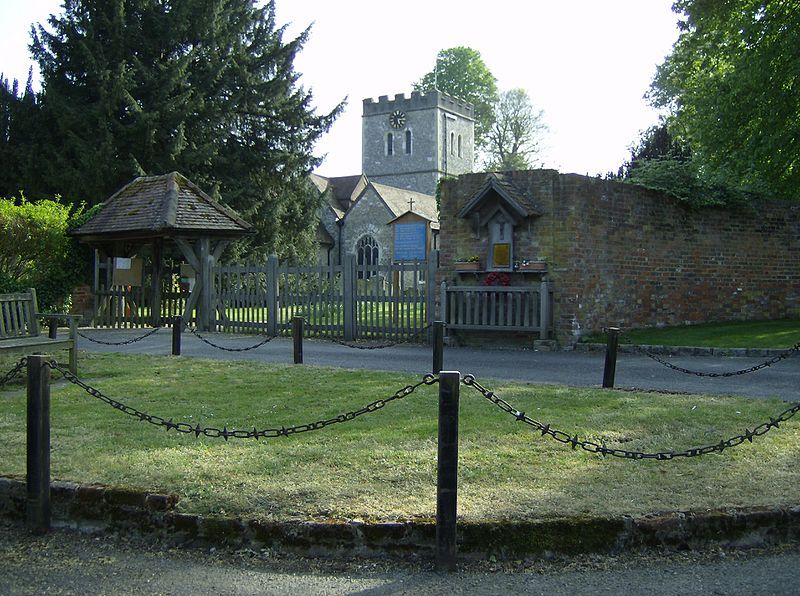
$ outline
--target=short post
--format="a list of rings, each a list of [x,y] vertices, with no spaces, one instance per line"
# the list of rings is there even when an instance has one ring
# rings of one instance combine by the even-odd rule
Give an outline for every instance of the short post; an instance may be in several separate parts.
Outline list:
[[[173,316],[172,341],[172,355],[177,356],[181,355],[182,324],[182,316]]]
[[[293,332],[294,354],[294,364],[303,364],[303,345],[304,323],[304,318],[301,316],[295,316],[293,319]]]
[[[611,327],[607,329],[607,343],[605,359],[605,363],[603,377],[603,388],[613,388],[615,381],[615,375],[619,336],[619,328]]]
[[[444,322],[440,321],[435,321],[433,324],[433,349],[432,372],[434,374],[439,374],[442,369],[443,365],[444,328]]]
[[[44,533],[50,529],[51,516],[50,493],[50,367],[46,364],[48,357],[40,354],[27,357],[27,480],[26,523],[29,529],[36,533]]]
[[[438,451],[437,466],[436,554],[437,570],[451,572],[456,570],[456,528],[457,494],[458,442],[458,425],[460,373],[456,371],[440,372],[439,381]]]
[[[49,324],[48,337],[51,339],[57,339],[57,332],[58,324],[55,319],[50,319]]]

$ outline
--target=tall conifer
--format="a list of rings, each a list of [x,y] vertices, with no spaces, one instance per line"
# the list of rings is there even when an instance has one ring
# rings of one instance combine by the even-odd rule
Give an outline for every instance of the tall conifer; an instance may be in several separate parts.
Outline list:
[[[341,104],[327,115],[317,115],[311,105],[311,94],[299,86],[292,62],[310,34],[308,29],[291,41],[283,42],[284,28],[276,26],[274,1],[260,7],[252,0],[65,0],[64,13],[49,20],[49,29],[39,26],[31,46],[43,75],[43,116],[50,132],[45,161],[52,190],[72,199],[98,203],[135,176],[160,174],[176,169],[236,209],[255,225],[257,232],[246,251],[262,254],[275,251],[287,257],[310,250],[317,207],[306,187],[306,176],[319,162],[312,154],[314,144],[341,111]]]

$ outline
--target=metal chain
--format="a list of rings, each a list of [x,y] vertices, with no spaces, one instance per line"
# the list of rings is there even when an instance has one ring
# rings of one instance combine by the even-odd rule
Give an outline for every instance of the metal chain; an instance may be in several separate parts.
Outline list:
[[[697,371],[683,368],[661,358],[655,354],[636,345],[637,350],[646,356],[668,368],[685,374],[694,375],[700,377],[721,378],[737,376],[751,373],[769,367],[774,364],[788,358],[800,349],[800,343],[797,343],[790,349],[766,361],[748,368],[735,371],[725,372],[721,373]]]
[[[15,366],[4,375],[0,379],[0,387],[4,386],[7,383],[16,377],[20,372],[27,364],[27,357],[23,357]]]
[[[113,346],[118,346],[131,344],[142,340],[154,334],[163,327],[156,327],[141,336],[134,338],[118,342],[111,342],[95,339],[88,336],[79,331],[76,332],[79,336],[89,341],[99,344]]]
[[[579,439],[577,435],[572,436],[562,431],[554,429],[548,424],[543,424],[531,418],[494,394],[479,383],[473,375],[467,375],[462,379],[463,384],[472,387],[489,401],[505,412],[513,416],[516,420],[532,426],[544,436],[546,435],[561,443],[570,445],[573,450],[579,447],[586,451],[603,455],[635,460],[650,459],[665,461],[681,457],[693,457],[717,452],[721,453],[726,449],[737,446],[747,441],[752,443],[753,438],[764,435],[773,428],[779,428],[779,424],[792,418],[800,409],[800,403],[795,404],[784,411],[776,417],[756,427],[752,431],[746,429],[745,434],[736,436],[712,445],[687,449],[683,451],[641,452],[607,447],[604,443],[599,444],[595,442]]]
[[[202,427],[198,424],[194,426],[184,422],[177,422],[146,413],[107,396],[84,382],[53,360],[46,363],[52,369],[59,372],[65,380],[84,389],[87,393],[114,408],[139,420],[158,426],[165,427],[167,431],[173,429],[180,433],[200,435],[213,438],[221,437],[226,441],[230,438],[249,439],[272,438],[318,430],[334,424],[352,421],[362,415],[378,411],[391,402],[409,396],[421,385],[434,385],[439,379],[435,375],[427,374],[416,384],[403,387],[387,398],[374,401],[360,409],[344,413],[335,417],[290,427],[270,428],[259,430],[255,426],[252,430]]]
[[[768,367],[792,356],[800,350],[800,341],[792,347],[768,360],[745,369],[720,373],[712,372],[697,371],[681,367],[665,360],[642,346],[633,343],[626,333],[620,333],[618,336],[619,340],[642,354],[666,367],[681,373],[700,377],[717,378],[724,378],[748,374]]]
[[[355,349],[368,350],[383,349],[396,346],[401,344],[408,343],[417,338],[423,333],[432,327],[432,325],[428,324],[417,332],[402,340],[394,341],[383,344],[375,345],[361,345],[348,342],[334,338],[327,338],[331,342],[351,348]]]
[[[233,352],[243,352],[253,350],[260,347],[273,340],[277,336],[266,336],[264,340],[254,345],[241,348],[233,348],[222,346],[212,342],[203,336],[194,328],[189,328],[189,331],[200,340],[210,346],[224,351]]]

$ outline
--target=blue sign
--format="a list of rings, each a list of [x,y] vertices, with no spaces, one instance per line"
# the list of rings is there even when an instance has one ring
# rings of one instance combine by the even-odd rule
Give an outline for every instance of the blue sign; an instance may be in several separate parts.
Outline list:
[[[414,223],[399,223],[394,225],[394,251],[393,255],[394,261],[421,261],[426,259],[427,222],[416,222]]]

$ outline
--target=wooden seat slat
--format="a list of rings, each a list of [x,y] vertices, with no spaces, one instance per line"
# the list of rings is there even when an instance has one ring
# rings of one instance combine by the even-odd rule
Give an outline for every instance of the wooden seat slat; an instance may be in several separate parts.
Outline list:
[[[20,293],[0,294],[0,350],[41,352],[51,349],[69,348],[70,371],[77,375],[77,332],[76,323],[81,317],[76,315],[50,315],[38,312],[35,289],[31,288],[28,292]],[[66,320],[70,329],[69,337],[52,339],[48,336],[40,334],[39,317]]]

